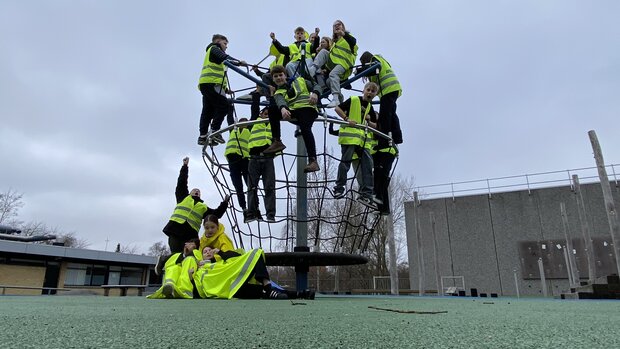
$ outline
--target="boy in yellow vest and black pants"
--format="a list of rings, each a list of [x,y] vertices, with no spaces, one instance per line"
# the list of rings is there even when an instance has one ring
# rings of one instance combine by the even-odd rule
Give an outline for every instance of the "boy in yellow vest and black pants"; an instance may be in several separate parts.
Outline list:
[[[273,98],[277,107],[276,111],[269,115],[272,134],[274,140],[270,147],[264,150],[264,154],[271,154],[279,152],[287,147],[281,142],[281,136],[280,119],[288,120],[298,125],[305,145],[308,157],[308,165],[304,168],[304,172],[315,172],[319,170],[319,166],[317,161],[316,144],[312,129],[313,124],[318,116],[318,111],[316,105],[322,90],[319,85],[313,85],[310,81],[298,76],[288,84],[285,68],[282,66],[275,66],[271,71],[272,78],[277,87]]]

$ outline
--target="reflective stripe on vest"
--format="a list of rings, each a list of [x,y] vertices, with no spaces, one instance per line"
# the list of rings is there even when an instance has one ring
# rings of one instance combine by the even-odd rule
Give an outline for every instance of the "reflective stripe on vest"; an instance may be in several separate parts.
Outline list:
[[[379,86],[379,95],[380,97],[384,95],[395,91],[399,91],[399,97],[402,92],[401,86],[398,80],[389,63],[382,56],[378,55],[372,56],[381,63],[381,68],[378,76],[371,76],[370,81],[377,83]]]
[[[200,228],[203,217],[208,208],[204,203],[200,202],[196,202],[192,196],[188,195],[184,200],[177,204],[173,213],[170,220],[182,224],[185,222],[188,222],[192,228],[198,232]]]
[[[226,156],[230,154],[237,154],[243,157],[249,157],[249,146],[250,132],[247,128],[243,128],[239,134],[239,129],[234,129],[231,133],[229,139],[227,143],[226,148],[224,155]]]
[[[249,139],[249,149],[271,144],[272,140],[271,127],[269,123],[258,123],[253,125]]]
[[[199,81],[199,84],[206,83],[210,83],[224,85],[222,86],[227,87],[227,80],[225,77],[225,75],[227,68],[223,63],[219,64],[214,63],[210,61],[210,56],[213,45],[207,51],[205,57]]]
[[[345,145],[356,145],[366,147],[366,139],[365,132],[363,129],[352,127],[341,126],[339,133],[338,144]],[[359,125],[361,125],[365,122],[365,118],[368,114],[371,106],[368,105],[363,116],[361,114],[361,104],[359,96],[352,96],[350,99],[351,104],[350,105],[348,117]]]
[[[294,43],[288,46],[289,50],[290,61],[292,62],[299,61],[301,58],[301,48],[296,45],[298,44]],[[312,58],[311,53],[311,44],[306,42],[307,43],[303,43],[300,45],[305,45],[305,58]]]
[[[350,44],[342,37],[333,44],[330,53],[330,59],[333,64],[343,66],[347,70],[352,68],[355,62],[357,55],[358,46],[355,45],[352,52],[350,49]]]
[[[301,77],[297,77],[290,86],[295,92],[294,97],[289,97],[286,88],[280,88],[276,91],[276,95],[277,94],[283,95],[287,103],[288,107],[292,110],[298,109],[306,107],[311,107],[316,109],[316,106],[310,104],[309,101],[310,97],[310,93],[308,90],[305,79]]]

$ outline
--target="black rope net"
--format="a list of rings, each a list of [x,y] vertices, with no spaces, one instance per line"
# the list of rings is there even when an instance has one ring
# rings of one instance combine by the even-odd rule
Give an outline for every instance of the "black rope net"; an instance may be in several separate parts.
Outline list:
[[[297,234],[298,229],[307,230],[307,246],[312,252],[362,254],[366,251],[375,229],[382,217],[374,206],[363,204],[356,199],[360,196],[357,178],[361,175],[359,162],[354,160],[348,173],[344,197],[337,199],[333,197],[337,171],[340,160],[340,147],[337,143],[337,138],[328,132],[330,124],[352,126],[333,115],[329,115],[320,104],[319,117],[315,121],[313,132],[316,141],[317,155],[320,171],[306,174],[297,169],[306,165],[305,148],[298,131],[293,134],[294,124],[282,120],[282,139],[288,146],[284,152],[274,158],[276,177],[276,210],[275,223],[262,220],[245,223],[243,212],[236,198],[237,194],[230,178],[230,168],[224,153],[227,144],[214,146],[215,142],[209,142],[203,148],[203,160],[214,181],[220,196],[231,195],[230,208],[225,212],[232,229],[231,235],[237,246],[245,249],[258,247],[271,252],[293,252],[298,247]],[[255,89],[250,87],[234,91],[230,99],[232,116],[228,118],[229,126],[211,134],[210,138],[219,134],[227,141],[232,130],[244,125],[251,125],[259,123],[268,123],[269,119],[261,119],[239,122],[240,106],[251,104],[247,100],[235,98],[235,93]],[[262,179],[258,188],[259,208],[263,214],[264,192]],[[376,137],[389,137],[365,125],[354,125],[368,132],[374,132]],[[240,74],[254,81],[248,73],[235,69]],[[303,150],[299,156],[295,145],[300,143]],[[342,85],[351,88],[350,82],[354,79],[345,81]],[[244,181],[244,195],[247,195],[248,183]],[[307,200],[297,201],[299,196],[304,196],[304,190]],[[303,179],[298,182],[298,173],[305,177],[305,186]],[[269,104],[263,99],[259,105],[264,106]],[[398,161],[397,157],[392,168],[392,174]],[[305,214],[298,214],[298,209],[304,210]]]

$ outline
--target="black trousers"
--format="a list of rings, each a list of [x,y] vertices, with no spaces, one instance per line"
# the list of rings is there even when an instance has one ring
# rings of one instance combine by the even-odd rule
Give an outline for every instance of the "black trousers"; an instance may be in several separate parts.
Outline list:
[[[389,194],[390,174],[395,157],[391,154],[386,152],[377,152],[373,155],[374,171],[374,190],[377,198],[383,201],[383,204],[378,205],[379,212],[390,213],[389,198]]]
[[[312,127],[314,122],[318,116],[318,113],[316,109],[311,107],[305,107],[291,111],[291,123],[298,125],[300,129],[301,135],[304,141],[308,157],[316,160],[316,144],[314,136],[312,132]],[[269,119],[271,126],[272,135],[274,139],[281,139],[281,131],[280,122],[282,119],[281,111],[272,113],[270,109]]]
[[[401,144],[403,141],[399,119],[396,113],[397,105],[396,103],[398,98],[398,90],[384,95],[380,99],[380,107],[378,123],[378,128],[382,133],[389,134],[391,131],[394,144]],[[380,137],[378,141],[379,145],[378,150],[388,146],[388,141]]]
[[[187,239],[178,237],[179,236],[170,235],[168,238],[168,242],[171,253],[172,254],[180,252],[183,252],[185,242],[189,241],[191,238]],[[198,237],[197,235],[196,238]]]
[[[230,177],[233,185],[235,189],[236,194],[240,207],[245,210],[247,207],[246,203],[246,199],[244,191],[243,182],[245,182],[247,187],[249,181],[249,177],[248,169],[249,159],[243,157],[237,154],[232,154],[228,156],[228,160],[230,173]]]
[[[242,287],[235,293],[234,297],[242,299],[256,299],[261,298],[263,289],[263,285],[250,284],[246,281]],[[261,257],[257,262],[250,275],[248,278],[248,280],[254,277],[257,281],[261,282],[264,280],[269,280],[269,275],[264,261]]]
[[[229,125],[230,123],[230,105],[227,98],[223,95],[217,92],[214,84],[200,84],[199,87],[202,94],[202,104],[203,104],[199,126],[201,135],[207,134],[211,125],[211,130],[219,130],[223,121],[225,116],[229,115]]]

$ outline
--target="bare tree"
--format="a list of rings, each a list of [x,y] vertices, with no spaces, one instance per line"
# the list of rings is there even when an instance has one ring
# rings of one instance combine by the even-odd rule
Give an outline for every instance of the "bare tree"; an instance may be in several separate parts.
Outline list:
[[[117,252],[128,254],[137,254],[138,252],[138,248],[135,244],[123,245],[118,244],[117,247],[118,251]],[[118,247],[119,245],[120,247],[119,249]]]
[[[19,209],[24,206],[23,199],[22,201],[23,195],[14,190],[10,188],[5,192],[0,194],[0,224],[8,225],[14,227],[19,226],[23,223],[17,219]]]
[[[73,248],[84,249],[90,246],[90,244],[86,239],[80,238],[76,236],[76,233],[72,232],[68,233],[61,233],[57,235],[57,240],[61,240],[64,241],[64,246]]]
[[[167,244],[163,241],[158,241],[149,247],[147,254],[147,255],[152,256],[169,255],[172,253],[171,252]]]

